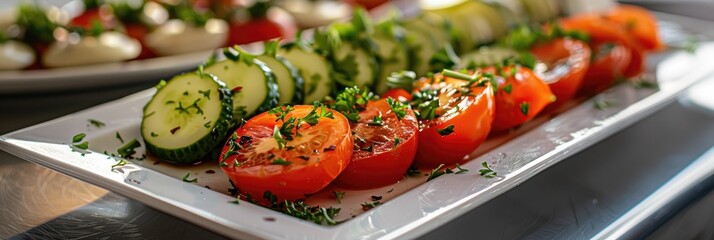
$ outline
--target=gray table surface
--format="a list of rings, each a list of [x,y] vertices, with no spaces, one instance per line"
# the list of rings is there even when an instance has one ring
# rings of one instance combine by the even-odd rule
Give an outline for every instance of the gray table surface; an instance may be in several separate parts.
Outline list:
[[[426,235],[424,239],[458,238],[509,239],[519,238],[540,239],[576,239],[592,237],[666,182],[714,144],[714,115],[687,108],[674,102],[661,111],[552,167],[521,185]],[[20,159],[0,151],[0,239],[12,238],[21,239],[219,239],[224,237],[122,196],[66,176],[41,166]],[[88,90],[70,93],[31,95],[0,96],[0,134],[23,128],[124,96],[152,86],[156,81],[150,81],[145,84]],[[686,207],[663,225],[653,225],[652,230],[640,236],[661,239],[713,238],[714,234],[710,228],[714,218],[714,193],[706,194],[709,189],[705,188],[691,198]],[[689,28],[702,30],[709,36],[714,36],[714,30],[708,22],[686,20],[682,24]]]

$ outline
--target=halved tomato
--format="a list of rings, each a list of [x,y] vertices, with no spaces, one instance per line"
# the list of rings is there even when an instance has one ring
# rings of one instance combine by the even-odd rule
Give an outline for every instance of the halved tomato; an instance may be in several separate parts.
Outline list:
[[[293,200],[304,198],[306,194],[314,193],[325,187],[339,175],[347,166],[352,156],[353,142],[348,121],[341,113],[314,106],[296,105],[292,110],[282,107],[287,113],[278,120],[278,114],[266,112],[251,118],[235,131],[225,144],[220,157],[221,167],[241,193],[249,194],[255,199],[259,199],[267,190],[281,199]],[[301,120],[308,116],[319,116],[328,112],[332,113],[333,118],[319,117],[315,126]],[[285,127],[284,123],[294,120],[295,128]]]
[[[547,105],[555,101],[556,97],[551,91],[548,85],[538,77],[528,68],[515,65],[500,68],[494,67],[489,67],[479,70],[484,72],[494,74],[495,78],[498,83],[498,90],[495,96],[496,109],[494,119],[492,126],[493,131],[502,131],[522,124],[530,120],[540,113]]]
[[[463,161],[465,156],[471,153],[485,140],[491,129],[491,125],[494,117],[495,105],[493,90],[487,79],[479,76],[465,76],[472,81],[463,80],[451,77],[445,77],[441,74],[436,74],[431,78],[422,78],[415,83],[415,89],[413,94],[412,105],[419,122],[419,142],[414,164],[419,168],[433,168],[443,163],[449,165]]]
[[[384,186],[395,183],[401,179],[410,166],[416,153],[418,138],[418,125],[413,111],[399,101],[390,98],[377,100],[368,102],[364,110],[359,113],[359,121],[350,125],[354,136],[354,147],[351,161],[347,168],[338,177],[335,181],[336,186],[355,189],[366,189]]]
[[[572,99],[579,89],[586,73],[590,62],[591,53],[590,49],[586,43],[581,41],[568,38],[558,38],[548,42],[537,44],[529,50],[537,59],[547,65],[547,69],[542,72],[536,72],[537,75],[549,85],[551,91],[556,97],[556,102],[550,104],[548,108],[553,109]]]
[[[594,45],[590,65],[580,90],[580,94],[587,96],[601,92],[612,86],[616,80],[624,77],[624,72],[629,64],[631,58],[630,51],[621,45],[616,43],[606,43],[608,42]]]
[[[650,12],[643,8],[631,5],[616,5],[603,15],[609,20],[617,23],[624,27],[628,32],[632,34],[637,41],[647,50],[662,50],[665,46],[660,37],[657,28],[657,22],[655,17]]]
[[[617,23],[612,21],[605,17],[597,14],[582,14],[563,19],[559,22],[563,29],[570,30],[578,30],[583,31],[589,34],[591,41],[591,47],[605,43],[615,43],[622,46],[629,51],[631,57],[629,63],[623,72],[623,77],[629,78],[640,74],[644,69],[644,49],[634,37],[624,27]]]

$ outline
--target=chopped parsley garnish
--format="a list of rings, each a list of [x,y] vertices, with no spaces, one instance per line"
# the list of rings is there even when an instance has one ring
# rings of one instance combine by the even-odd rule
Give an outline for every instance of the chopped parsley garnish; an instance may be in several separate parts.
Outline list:
[[[520,108],[521,112],[524,116],[528,116],[530,104],[529,102],[523,102],[520,104]]]
[[[372,121],[368,123],[368,125],[373,126],[383,126],[384,124],[384,123],[381,117],[379,116],[374,116],[373,120]]]
[[[123,159],[119,159],[115,164],[110,167],[113,169],[117,167],[123,166],[129,163],[127,160]]]
[[[423,120],[431,120],[437,117],[436,111],[440,106],[439,98],[439,94],[438,90],[432,89],[423,89],[414,93],[411,103],[415,110],[415,114],[418,119]]]
[[[462,174],[468,172],[469,170],[462,167],[460,164],[456,163],[456,167],[458,171],[455,172],[455,174]]]
[[[106,124],[100,121],[93,119],[88,119],[89,123],[94,126],[98,128],[100,128],[106,125]]]
[[[153,137],[155,137],[160,136],[154,132],[152,132],[149,134]]]
[[[483,168],[479,170],[480,175],[485,177],[488,178],[493,178],[497,176],[499,174],[493,170],[488,164],[487,162],[482,162],[482,164]]]
[[[332,193],[334,194],[336,199],[338,203],[342,203],[341,202],[345,194],[345,192],[343,192],[333,191]]]
[[[272,160],[271,164],[276,165],[281,165],[286,166],[291,164],[292,163],[281,158],[277,158],[277,159]]]
[[[410,166],[406,173],[407,176],[414,177],[421,176],[422,172],[417,168],[414,166]]]
[[[203,90],[198,90],[198,93],[203,95],[203,96],[209,100],[210,100],[210,95],[211,89],[207,89],[209,90],[201,91]]]
[[[377,206],[381,205],[381,202],[377,201],[372,201],[374,202],[366,202],[361,204],[363,210],[366,211],[371,209]]]
[[[84,133],[80,133],[75,135],[72,137],[72,142],[75,143],[81,142],[86,136],[86,134]]]
[[[124,141],[119,132],[117,131],[115,134],[115,138],[117,138],[123,145]]]
[[[440,164],[439,166],[434,169],[432,169],[427,179],[427,182],[432,180],[445,174],[447,173],[441,169],[445,167],[445,165],[444,164]]]
[[[370,197],[372,201],[378,201],[382,199],[382,196],[374,196],[374,195]]]
[[[117,152],[120,156],[124,158],[128,158],[132,156],[132,155],[136,153],[135,149],[141,146],[140,142],[135,139],[133,139],[118,149]]]
[[[391,109],[395,114],[397,116],[398,120],[400,120],[405,117],[407,113],[408,105],[394,99],[390,97],[389,96],[386,100]]]
[[[512,92],[512,86],[513,88],[512,84],[508,83],[510,84],[508,84],[503,87],[503,91],[509,94]],[[514,68],[513,68],[514,70],[516,69]]]
[[[394,143],[393,148],[397,147],[401,141],[401,139],[397,137],[394,138]]]
[[[74,144],[71,146],[78,148],[78,149],[87,150],[89,146],[89,143],[86,141],[81,143],[75,144]]]
[[[369,100],[376,98],[374,94],[368,90],[363,90],[355,86],[350,88],[345,88],[345,90],[336,96],[335,103],[330,107],[333,109],[343,114],[349,121],[354,122],[358,122],[360,119],[359,112],[364,110]]]
[[[279,145],[279,149],[283,148],[287,142],[293,140],[293,128],[295,132],[295,135],[300,136],[299,129],[303,122],[313,126],[317,125],[320,118],[328,118],[333,119],[334,117],[332,111],[329,111],[325,105],[317,101],[313,102],[313,109],[305,116],[301,118],[290,117],[286,120],[284,120],[288,113],[294,109],[290,106],[282,107],[277,107],[270,110],[269,113],[273,114],[277,117],[276,121],[283,121],[279,128],[276,124],[273,135]],[[320,110],[318,114],[318,109]]]
[[[72,137],[72,141],[71,148],[72,146],[74,150],[78,149],[83,150],[87,150],[89,147],[89,143],[86,141],[82,142],[82,141],[86,136],[86,134],[84,133],[80,133],[75,135]],[[86,152],[79,151],[82,152],[83,157]]]
[[[273,137],[276,141],[278,145],[278,149],[283,149],[287,143],[288,142],[284,139],[282,134],[281,133],[280,128],[276,125],[275,127],[274,125]]]
[[[180,113],[190,114],[189,109],[193,108],[196,110],[196,114],[202,114],[204,113],[200,107],[198,106],[198,102],[202,99],[198,98],[192,103],[192,104],[186,107],[185,108],[179,100],[178,105],[174,110],[178,111]],[[189,94],[186,91],[185,95]]]
[[[452,124],[442,129],[437,129],[437,132],[442,136],[447,136],[453,133],[454,131],[454,125]]]
[[[189,179],[191,173],[190,171],[188,172],[183,176],[182,180],[185,182],[197,183],[198,181],[198,179],[197,178]]]
[[[633,81],[631,81],[633,87],[637,89],[658,89],[659,87],[658,83],[655,81],[651,81],[643,78]]]
[[[326,223],[328,225],[334,225],[338,223],[333,218],[340,212],[341,208],[332,208],[334,207],[327,208],[316,206],[310,206],[302,200],[291,201],[285,200],[278,202],[277,197],[267,190],[263,196],[269,203],[267,207],[271,209],[285,214],[290,216],[320,224]],[[252,198],[249,195],[245,198],[252,203]]]

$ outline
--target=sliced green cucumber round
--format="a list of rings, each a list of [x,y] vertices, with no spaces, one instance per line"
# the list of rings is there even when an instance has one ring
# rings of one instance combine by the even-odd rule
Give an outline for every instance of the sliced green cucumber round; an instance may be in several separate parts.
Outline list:
[[[555,0],[521,0],[522,3],[529,17],[529,20],[537,22],[545,22],[553,19],[557,17],[559,13],[558,5]]]
[[[278,100],[279,104],[292,103],[302,103],[303,97],[304,80],[297,69],[288,61],[283,56],[276,56],[262,55],[257,57],[257,59],[265,63],[272,71],[275,76],[276,81],[278,85],[278,90],[280,96]]]
[[[236,120],[243,118],[248,118],[254,115],[268,110],[278,105],[279,93],[275,77],[270,68],[262,61],[250,57],[242,58],[239,52],[233,60],[229,58],[215,63],[205,68],[205,72],[215,75],[218,79],[226,83],[227,87],[233,91],[233,113]]]
[[[332,68],[331,64],[326,57],[314,51],[307,46],[301,46],[297,43],[289,43],[282,46],[279,53],[282,56],[296,68],[298,69],[304,81],[303,98],[303,103],[310,104],[315,101],[321,101],[325,97],[330,95],[335,88],[335,84],[331,77]]]
[[[216,146],[222,142],[233,122],[231,91],[214,76],[206,73],[197,73],[193,72],[175,76],[165,85],[158,90],[144,108],[141,129],[141,133],[148,151],[165,161],[177,164],[190,164],[198,161],[205,156]]]
[[[418,77],[426,76],[425,75],[430,69],[430,65],[429,61],[431,58],[437,51],[435,47],[434,40],[428,32],[417,29],[407,29],[406,39],[408,45],[410,49],[410,57],[412,60],[412,69]]]
[[[518,52],[512,49],[499,47],[482,47],[476,51],[462,55],[459,65],[456,67],[459,69],[470,68],[482,66],[489,66],[498,64],[502,63],[507,59],[519,56]]]
[[[362,89],[366,87],[371,87],[375,81],[377,77],[379,67],[374,56],[358,44],[347,41],[344,41],[334,54],[333,65],[334,69],[343,75],[345,81],[336,81],[345,87],[349,87],[356,86]]]
[[[385,34],[376,34],[374,37],[374,41],[378,49],[377,54],[380,60],[381,65],[378,79],[374,87],[374,89],[377,94],[381,94],[388,90],[386,78],[393,72],[396,72],[408,69],[410,65],[409,56],[409,50],[403,40],[393,36],[389,36]]]

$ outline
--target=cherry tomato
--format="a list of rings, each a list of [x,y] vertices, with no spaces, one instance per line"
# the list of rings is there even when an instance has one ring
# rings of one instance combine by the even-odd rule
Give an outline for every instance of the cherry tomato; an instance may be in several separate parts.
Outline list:
[[[624,27],[628,32],[632,34],[637,41],[647,50],[662,50],[665,46],[660,37],[657,28],[657,22],[655,17],[650,12],[643,8],[630,5],[618,5],[605,13],[605,17],[609,20],[617,23]]]
[[[412,97],[412,95],[407,91],[403,89],[397,88],[393,88],[388,90],[387,90],[381,97],[385,99],[390,97],[396,100],[403,102],[411,101]]]
[[[238,44],[245,44],[259,41],[263,41],[278,38],[289,40],[294,36],[297,31],[297,25],[291,15],[283,10],[273,8],[263,17],[254,18],[244,22],[234,22],[230,23],[227,45],[230,46]]]
[[[614,43],[602,43],[593,46],[593,54],[591,62],[580,91],[581,94],[586,96],[601,92],[607,89],[615,83],[615,80],[623,77],[625,69],[629,64],[631,58],[630,51],[621,45]]]
[[[498,84],[498,90],[495,96],[495,114],[492,127],[493,131],[502,131],[522,124],[532,119],[548,105],[555,101],[556,97],[551,91],[548,85],[538,77],[529,69],[525,67],[515,66],[508,66],[498,69],[495,67],[488,67],[480,70],[484,72],[494,74]]]
[[[466,156],[471,153],[485,140],[491,129],[491,125],[494,117],[495,105],[493,90],[489,84],[472,84],[469,88],[469,82],[444,76],[436,73],[432,78],[422,78],[416,82],[414,94],[413,105],[418,117],[420,130],[418,147],[414,165],[419,168],[433,168],[443,163],[449,165],[463,161]],[[432,108],[427,106],[436,106]]]
[[[148,32],[148,29],[144,26],[140,24],[125,24],[124,27],[126,31],[127,36],[136,39],[141,43],[142,49],[140,55],[135,59],[144,59],[156,57],[157,55],[150,50],[150,49],[146,47],[145,40],[145,36]]]
[[[346,0],[344,1],[354,6],[361,6],[367,9],[368,10],[372,9],[388,2],[388,0]]]
[[[572,99],[579,89],[589,66],[591,51],[587,44],[581,41],[567,38],[558,38],[546,43],[539,44],[531,48],[530,51],[540,61],[547,65],[547,69],[543,72],[536,72],[549,86],[551,91],[556,97],[556,102],[550,104],[548,107],[553,109]]]
[[[281,147],[275,137],[274,130],[276,126],[281,127],[284,121],[277,119],[276,115],[266,112],[253,117],[235,131],[235,134],[228,139],[224,146],[220,157],[222,169],[228,176],[238,190],[245,194],[249,194],[255,199],[260,199],[266,191],[270,191],[280,199],[294,200],[304,198],[306,194],[314,193],[322,189],[335,179],[347,166],[353,153],[353,142],[348,121],[343,115],[335,111],[327,110],[332,112],[334,118],[321,117],[316,125],[312,126],[303,122],[299,127],[299,135],[293,133],[294,140],[287,141],[286,145]],[[305,117],[313,110],[313,106],[299,105],[289,112],[284,119]],[[320,114],[322,110],[315,111]]]
[[[418,126],[413,111],[407,108],[404,115],[400,120],[394,113],[385,99],[368,102],[365,110],[359,113],[360,119],[357,123],[351,123],[351,128],[354,134],[355,145],[350,163],[345,171],[341,173],[335,181],[336,186],[354,189],[369,189],[384,186],[395,183],[401,179],[412,163],[416,152],[418,141]],[[375,117],[380,117],[382,124],[375,123]]]
[[[98,7],[94,8],[87,9],[81,14],[73,18],[68,25],[70,27],[78,27],[87,30],[92,29],[97,22],[102,26],[102,29],[110,29],[114,28],[117,24],[115,19],[112,14],[110,9]]]
[[[644,51],[642,47],[628,31],[624,27],[617,23],[609,20],[601,15],[593,14],[583,14],[563,19],[560,23],[564,30],[578,30],[583,31],[589,34],[591,41],[591,46],[598,45],[604,43],[616,43],[627,49],[630,53],[631,57],[629,63],[623,72],[623,77],[629,78],[640,74],[644,69]]]

